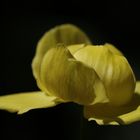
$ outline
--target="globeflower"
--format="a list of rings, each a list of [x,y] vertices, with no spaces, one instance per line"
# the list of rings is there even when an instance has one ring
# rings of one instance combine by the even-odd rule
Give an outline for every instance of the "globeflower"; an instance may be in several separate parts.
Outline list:
[[[62,24],[64,25],[57,26],[45,33],[38,43],[35,55],[32,62],[32,68],[33,74],[36,80],[37,85],[41,91],[28,92],[24,93],[16,93],[16,94],[0,96],[0,109],[6,110],[10,112],[17,112],[17,114],[22,114],[32,109],[45,108],[53,107],[61,103],[65,103],[72,102],[82,105],[84,109],[83,110],[84,117],[88,119],[89,121],[94,120],[100,125],[107,124],[115,125],[122,124],[129,124],[140,120],[140,82],[136,82],[134,73],[129,63],[122,53],[116,47],[111,44],[107,43],[103,45],[94,45],[90,40],[86,34],[77,27],[73,25],[69,24]]]

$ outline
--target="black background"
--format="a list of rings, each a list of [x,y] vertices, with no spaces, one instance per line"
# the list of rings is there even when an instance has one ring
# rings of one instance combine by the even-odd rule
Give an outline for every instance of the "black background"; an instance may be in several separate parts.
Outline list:
[[[124,0],[120,1],[78,1],[74,0],[61,2],[61,1],[50,0],[45,2],[40,1],[26,2],[18,1],[20,2],[7,1],[1,5],[2,12],[1,10],[0,32],[1,36],[0,49],[1,56],[0,91],[1,95],[14,93],[17,92],[38,90],[36,83],[32,75],[31,66],[31,62],[34,55],[37,42],[44,33],[44,32],[58,24],[67,23],[72,23],[82,28],[89,36],[93,40],[94,44],[103,44],[107,42],[114,44],[124,53],[131,65],[135,73],[137,80],[140,79],[140,71],[139,73],[140,66],[139,41],[140,27],[139,3],[135,1]],[[126,126],[99,126],[94,122],[88,122],[81,117],[80,107],[74,104],[68,103],[70,104],[60,105],[54,108],[35,110],[33,110],[23,115],[18,116],[15,114],[11,114],[4,111],[0,111],[0,140],[12,139],[17,140],[32,140],[36,139],[38,140],[43,139],[50,140],[55,139],[66,140],[75,140],[82,139],[86,140],[95,139],[112,139],[116,140],[120,139],[135,140],[140,139],[139,132],[140,126],[139,122]],[[84,123],[82,125],[81,123],[83,119]]]

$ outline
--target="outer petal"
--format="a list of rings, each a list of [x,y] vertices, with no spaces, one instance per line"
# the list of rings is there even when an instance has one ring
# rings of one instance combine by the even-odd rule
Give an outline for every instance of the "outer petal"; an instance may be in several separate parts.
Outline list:
[[[106,99],[106,92],[104,86],[95,71],[91,68],[78,61],[75,60],[67,48],[63,47],[56,47],[58,48],[53,48],[47,52],[43,59],[41,66],[41,83],[42,81],[44,87],[46,87],[46,92],[51,93],[49,94],[60,98],[66,101],[72,101],[81,104],[91,104],[97,102],[104,102]]]
[[[78,50],[74,55],[75,58],[80,61],[87,65],[92,67],[96,72],[99,76],[100,78],[103,82],[105,86],[107,91],[107,95],[109,99],[111,104],[118,105],[127,104],[125,103],[129,102],[132,97],[135,87],[135,78],[132,70],[128,62],[125,57],[120,55],[115,55],[119,52],[114,51],[114,47],[111,52],[106,45],[104,46],[95,46],[87,45],[87,46],[83,48]]]
[[[113,45],[109,43],[106,43],[104,46],[108,48],[113,54],[119,55],[123,55],[121,51],[119,50]]]
[[[112,53],[116,55],[121,55],[122,56],[123,55],[121,51],[117,49],[114,45],[107,43],[103,45],[96,45],[98,46],[93,45],[92,47],[99,47],[103,46],[107,49]],[[87,44],[74,44],[76,45],[72,45],[68,46],[69,51],[74,55],[76,52],[83,48],[87,46]]]
[[[32,65],[33,73],[37,81],[38,85],[41,89],[45,89],[44,88],[40,82],[39,77],[40,79],[40,68],[41,62],[45,54],[50,48],[55,47],[56,47],[58,43],[62,43],[66,45],[65,46],[69,45],[82,43],[91,44],[90,40],[89,39],[83,31],[82,31],[77,27],[73,25],[69,24],[62,24],[64,25],[57,26],[54,28],[45,33],[44,35],[40,40],[37,45],[37,48],[35,56],[33,60]]]
[[[136,87],[135,93],[133,97],[131,102],[128,104],[124,106],[117,107],[115,106],[111,106],[108,104],[98,104],[91,106],[85,106],[84,111],[84,115],[90,122],[90,120],[94,120],[99,124],[101,125],[106,124],[118,125],[119,124],[129,124],[138,121],[140,121],[140,82],[137,82]]]
[[[18,114],[22,114],[28,111],[33,109],[44,108],[52,107],[60,103],[60,102],[56,97],[50,96],[46,96],[45,93],[41,92],[37,91],[39,92],[33,92],[21,93],[9,95],[0,96],[0,109],[6,110],[10,112],[17,112]]]

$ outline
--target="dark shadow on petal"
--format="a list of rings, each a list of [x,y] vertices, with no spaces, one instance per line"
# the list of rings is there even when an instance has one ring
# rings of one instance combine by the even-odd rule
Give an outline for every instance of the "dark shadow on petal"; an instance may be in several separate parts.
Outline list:
[[[109,123],[114,121],[118,123],[119,124],[123,125],[126,123],[118,116],[122,116],[121,115],[129,113],[137,109],[138,106],[140,106],[140,95],[137,93],[136,92],[133,96],[132,100],[127,104],[122,106],[113,106],[108,103],[99,103],[92,106],[87,107],[87,111],[89,116],[87,117],[90,118],[101,119],[105,125],[109,124]]]

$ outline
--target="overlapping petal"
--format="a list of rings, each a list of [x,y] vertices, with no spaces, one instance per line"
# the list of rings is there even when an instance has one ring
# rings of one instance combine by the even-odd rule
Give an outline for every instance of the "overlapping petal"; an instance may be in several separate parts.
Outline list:
[[[135,78],[132,70],[127,60],[124,56],[120,55],[116,55],[118,54],[118,52],[116,53],[117,48],[114,53],[113,49],[110,50],[109,48],[103,45],[95,45],[97,46],[92,45],[88,45],[83,48],[78,50],[74,55],[75,58],[80,61],[87,65],[92,67],[96,72],[100,78],[103,82],[107,91],[107,95],[110,101],[110,104],[116,105],[120,105],[125,104],[131,100],[134,91],[135,85]]]
[[[66,46],[74,44],[81,44],[79,43],[91,44],[90,40],[89,39],[85,33],[80,29],[74,25],[70,24],[62,24],[64,25],[57,26],[53,28],[44,34],[42,38],[40,40],[37,45],[37,47],[34,59],[33,58],[32,66],[33,74],[37,82],[37,83],[41,90],[44,90],[44,88],[40,81],[40,66],[43,58],[46,52],[51,48],[58,46],[59,43],[63,43]]]
[[[72,101],[83,105],[92,104],[96,102],[105,102],[108,100],[106,96],[106,92],[103,84],[98,76],[94,70],[90,67],[76,60],[69,51],[66,47],[61,46],[59,47],[53,48],[48,51],[45,55],[41,64],[41,82],[46,89],[46,92],[51,93],[49,94],[60,98],[64,100],[65,101]]]
[[[51,96],[47,96],[44,92],[38,91],[34,92],[18,93],[15,94],[0,96],[0,109],[6,110],[10,112],[17,112],[18,114],[22,114],[28,111],[33,109],[44,108],[52,107],[62,102],[62,101],[57,98],[58,97]]]

